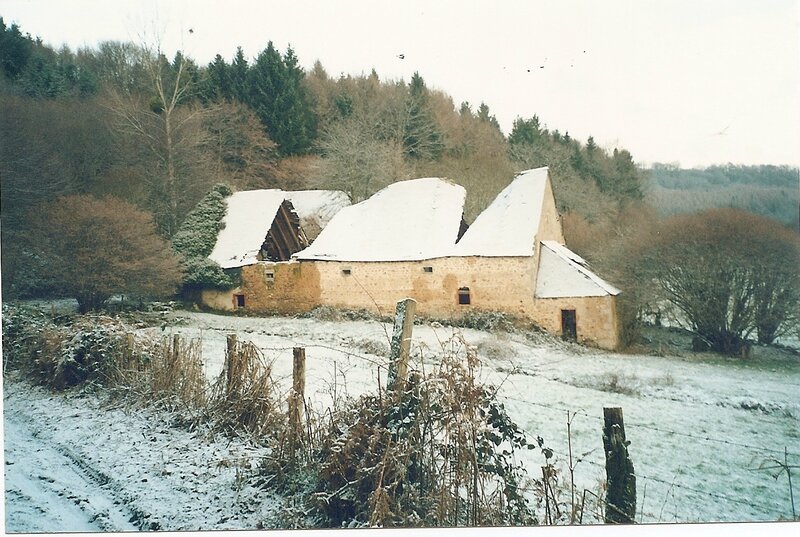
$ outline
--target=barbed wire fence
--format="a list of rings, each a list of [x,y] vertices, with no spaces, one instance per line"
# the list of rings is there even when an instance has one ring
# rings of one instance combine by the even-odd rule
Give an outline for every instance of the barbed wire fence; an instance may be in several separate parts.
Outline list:
[[[681,481],[682,469],[678,469],[672,479],[642,470],[641,462],[637,467],[636,476],[642,484],[638,522],[664,522],[664,511],[670,498],[675,506],[674,521],[691,521],[678,518],[677,494],[683,494],[687,498],[704,499],[736,506],[743,506],[760,515],[766,520],[775,520],[778,516],[789,520],[788,511],[774,504],[768,505],[742,490],[739,496],[712,490],[704,490]],[[356,352],[352,349],[299,340],[287,346],[258,346],[263,352],[271,354],[274,360],[290,357],[294,347],[305,347],[313,357],[314,349],[327,351],[327,356],[314,367],[310,367],[307,371],[309,386],[316,387],[317,394],[323,389],[328,391],[332,402],[331,411],[335,412],[338,399],[348,394],[347,368],[353,368],[352,360],[360,362],[373,370],[376,387],[387,377],[390,364],[388,358],[376,355]],[[779,470],[787,473],[791,503],[791,519],[796,520],[790,470],[800,467],[789,462],[790,458],[799,456],[789,451],[787,447],[778,448],[774,446],[749,444],[705,433],[700,434],[641,423],[627,422],[626,428],[634,432],[640,429],[654,432],[664,435],[717,446],[744,450],[756,456],[775,455],[771,460],[776,461],[779,455],[785,457],[784,463],[745,469],[751,471]],[[521,398],[510,395],[501,389],[497,395],[500,400],[560,413],[572,413],[602,424],[603,416],[591,414],[583,409],[571,409],[566,406]],[[649,483],[661,485],[663,498],[656,498],[656,511],[645,509]],[[599,470],[605,470],[605,464],[587,457],[577,457],[576,464],[584,463]],[[584,506],[586,495],[594,496],[598,505],[605,502],[603,495],[581,486]],[[549,445],[550,450],[563,462],[568,460],[569,455],[562,450]],[[597,443],[585,453],[602,452],[598,426]],[[279,376],[276,380],[291,386],[291,373]],[[330,352],[341,354],[342,361],[330,358]],[[557,364],[570,358],[565,358],[537,365]],[[538,436],[520,427],[531,438]],[[651,497],[656,493],[651,485],[649,493]],[[603,516],[595,514],[599,523]],[[780,515],[779,511],[786,511],[787,515]],[[521,372],[530,375],[536,372]]]
[[[756,456],[763,456],[770,453],[786,457],[782,464],[744,469],[750,471],[779,469],[787,472],[791,505],[791,520],[796,519],[791,478],[791,469],[800,467],[789,463],[789,457],[798,457],[798,454],[789,452],[787,447],[780,449],[767,446],[742,443],[723,438],[719,438],[706,434],[700,435],[628,421],[625,426],[630,438],[632,430],[634,437],[636,429],[643,429],[677,437],[688,438],[695,441],[718,445],[729,446],[748,451]],[[765,520],[774,520],[777,516],[789,519],[787,515],[778,514],[782,509],[776,504],[766,504],[747,495],[747,491],[742,491],[743,496],[739,497],[710,490],[705,490],[677,481],[683,472],[679,468],[672,480],[641,470],[642,465],[638,464],[636,474],[637,479],[646,481],[641,493],[646,491],[646,482],[658,483],[667,487],[664,504],[670,494],[674,495],[676,489],[695,496],[747,507],[763,515]],[[568,412],[583,416],[597,423],[598,438],[603,420],[602,416],[590,414],[584,410],[572,410],[564,406],[503,395],[501,399],[539,408],[543,408],[562,414]],[[644,501],[642,501],[639,521],[652,522],[663,522],[663,505],[660,514],[644,511]],[[577,461],[601,469],[605,469],[605,465],[589,458],[581,457]],[[564,462],[568,459],[568,455],[562,451],[551,448]],[[528,435],[533,434],[525,430]],[[590,450],[590,454],[597,450]]]

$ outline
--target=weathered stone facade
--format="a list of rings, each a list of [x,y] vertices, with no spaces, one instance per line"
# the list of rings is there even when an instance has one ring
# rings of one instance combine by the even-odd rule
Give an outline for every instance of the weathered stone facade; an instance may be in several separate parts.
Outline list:
[[[534,205],[528,197],[515,206],[516,214],[529,225],[526,229],[499,225],[483,235],[484,242],[492,242],[512,230],[516,231],[516,245],[523,245],[511,254],[493,252],[482,256],[451,252],[416,261],[366,260],[345,261],[308,258],[283,262],[260,262],[242,267],[242,286],[231,291],[203,291],[202,300],[207,307],[224,310],[243,309],[248,312],[293,314],[306,312],[323,305],[348,309],[364,309],[391,316],[397,301],[409,297],[417,300],[417,313],[431,318],[456,319],[471,311],[500,311],[519,318],[527,319],[551,333],[568,336],[582,343],[612,349],[619,346],[619,330],[616,307],[616,290],[588,271],[580,258],[562,247],[553,246],[553,242],[563,245],[564,237],[549,178],[538,175],[538,201]],[[541,281],[549,293],[538,294],[537,284],[541,263],[542,240],[547,242],[550,258],[559,260]],[[504,203],[516,198],[506,194]],[[573,285],[584,290],[576,293]],[[528,219],[529,211],[536,215]]]
[[[318,306],[325,305],[347,309],[364,309],[390,316],[397,301],[409,297],[417,300],[417,313],[434,318],[459,318],[469,311],[502,311],[520,318],[527,318],[545,330],[558,335],[562,334],[561,310],[575,310],[577,321],[577,341],[608,349],[616,349],[619,343],[615,296],[539,299],[534,296],[536,262],[534,258],[456,258],[452,257],[421,261],[392,263],[299,261],[250,265],[242,269],[243,286],[227,292],[203,291],[202,301],[211,308],[231,311],[237,309],[237,294],[244,297],[244,310],[251,312],[293,314],[307,312]],[[469,304],[462,304],[465,291],[469,297]]]

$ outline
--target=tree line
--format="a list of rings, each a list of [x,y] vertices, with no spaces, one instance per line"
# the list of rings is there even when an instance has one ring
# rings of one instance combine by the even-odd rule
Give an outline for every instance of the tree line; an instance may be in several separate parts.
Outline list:
[[[727,164],[696,169],[684,169],[672,164],[654,164],[649,171],[650,185],[646,189],[648,201],[659,209],[662,214],[668,215],[698,211],[709,208],[734,207],[775,219],[785,224],[792,224],[796,229],[800,229],[798,207],[800,203],[800,170],[794,167],[769,165],[747,166]]]
[[[455,103],[445,92],[430,88],[418,72],[409,80],[382,80],[373,69],[369,74],[330,76],[319,61],[306,72],[291,47],[282,52],[271,43],[252,58],[239,47],[228,60],[219,54],[205,67],[179,52],[168,58],[157,45],[110,41],[74,52],[65,47],[54,49],[0,20],[0,157],[3,294],[8,298],[58,293],[57,273],[47,273],[46,263],[59,267],[45,233],[34,224],[36,214],[60,214],[67,220],[51,223],[64,230],[87,230],[54,206],[80,195],[116,206],[116,215],[142,213],[153,222],[150,227],[133,217],[106,224],[124,226],[133,221],[158,244],[184,243],[182,230],[196,225],[199,201],[229,189],[280,188],[288,190],[317,188],[345,190],[356,203],[394,181],[424,176],[446,177],[466,187],[465,219],[470,223],[521,170],[549,165],[569,247],[588,258],[623,289],[637,289],[641,273],[631,270],[631,243],[641,230],[660,226],[660,215],[647,200],[648,177],[625,148],[601,148],[591,136],[584,142],[543,124],[537,116],[516,119],[509,134],[504,134],[487,104]],[[199,281],[232,281],[195,254],[174,246],[171,250],[179,261],[183,275],[164,269],[170,276],[161,288],[190,288]],[[638,292],[626,292],[631,320],[641,319],[645,308]],[[118,250],[106,244],[114,235],[83,242],[97,255]],[[96,265],[82,279],[102,280]],[[122,271],[125,264],[106,264]],[[117,290],[135,294],[135,287]]]

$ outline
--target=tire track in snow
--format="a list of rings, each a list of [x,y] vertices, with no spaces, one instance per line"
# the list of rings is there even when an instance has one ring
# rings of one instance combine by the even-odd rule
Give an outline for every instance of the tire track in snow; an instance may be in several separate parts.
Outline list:
[[[110,489],[104,486],[108,479],[60,446],[43,437],[25,422],[20,415],[6,411],[4,423],[5,463],[5,531],[10,532],[64,532],[135,531],[140,529],[130,522],[132,515]]]

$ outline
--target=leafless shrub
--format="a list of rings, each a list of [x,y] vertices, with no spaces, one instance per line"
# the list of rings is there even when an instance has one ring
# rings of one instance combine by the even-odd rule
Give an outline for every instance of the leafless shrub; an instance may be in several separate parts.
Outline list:
[[[666,386],[675,386],[675,379],[671,372],[668,371],[664,373],[650,379],[649,378],[649,383],[653,385]]]
[[[351,344],[356,348],[363,352],[377,356],[384,356],[389,354],[389,347],[386,341],[374,339],[365,339],[354,340]]]
[[[479,355],[495,360],[511,358],[516,356],[516,352],[512,346],[505,340],[497,338],[486,338],[478,343],[477,348]]]
[[[641,391],[641,383],[639,378],[633,374],[626,374],[618,372],[609,372],[600,377],[597,388],[603,391],[627,395],[640,395]]]
[[[361,320],[380,320],[376,314],[376,312],[365,309],[358,309],[354,310],[329,306],[318,306],[306,314],[300,316],[326,321]]]
[[[311,510],[321,517],[320,524],[328,526],[433,526],[530,524],[537,522],[524,492],[530,485],[524,469],[515,459],[516,450],[543,448],[543,440],[531,445],[524,433],[509,418],[502,404],[494,398],[495,389],[477,382],[479,364],[476,350],[458,336],[443,342],[444,356],[431,372],[411,372],[403,393],[391,392],[365,395],[342,406],[340,411],[315,418],[311,427],[316,449],[304,471],[287,478],[293,482],[275,484],[308,498]],[[282,473],[281,461],[272,460],[263,468],[266,474]]]

